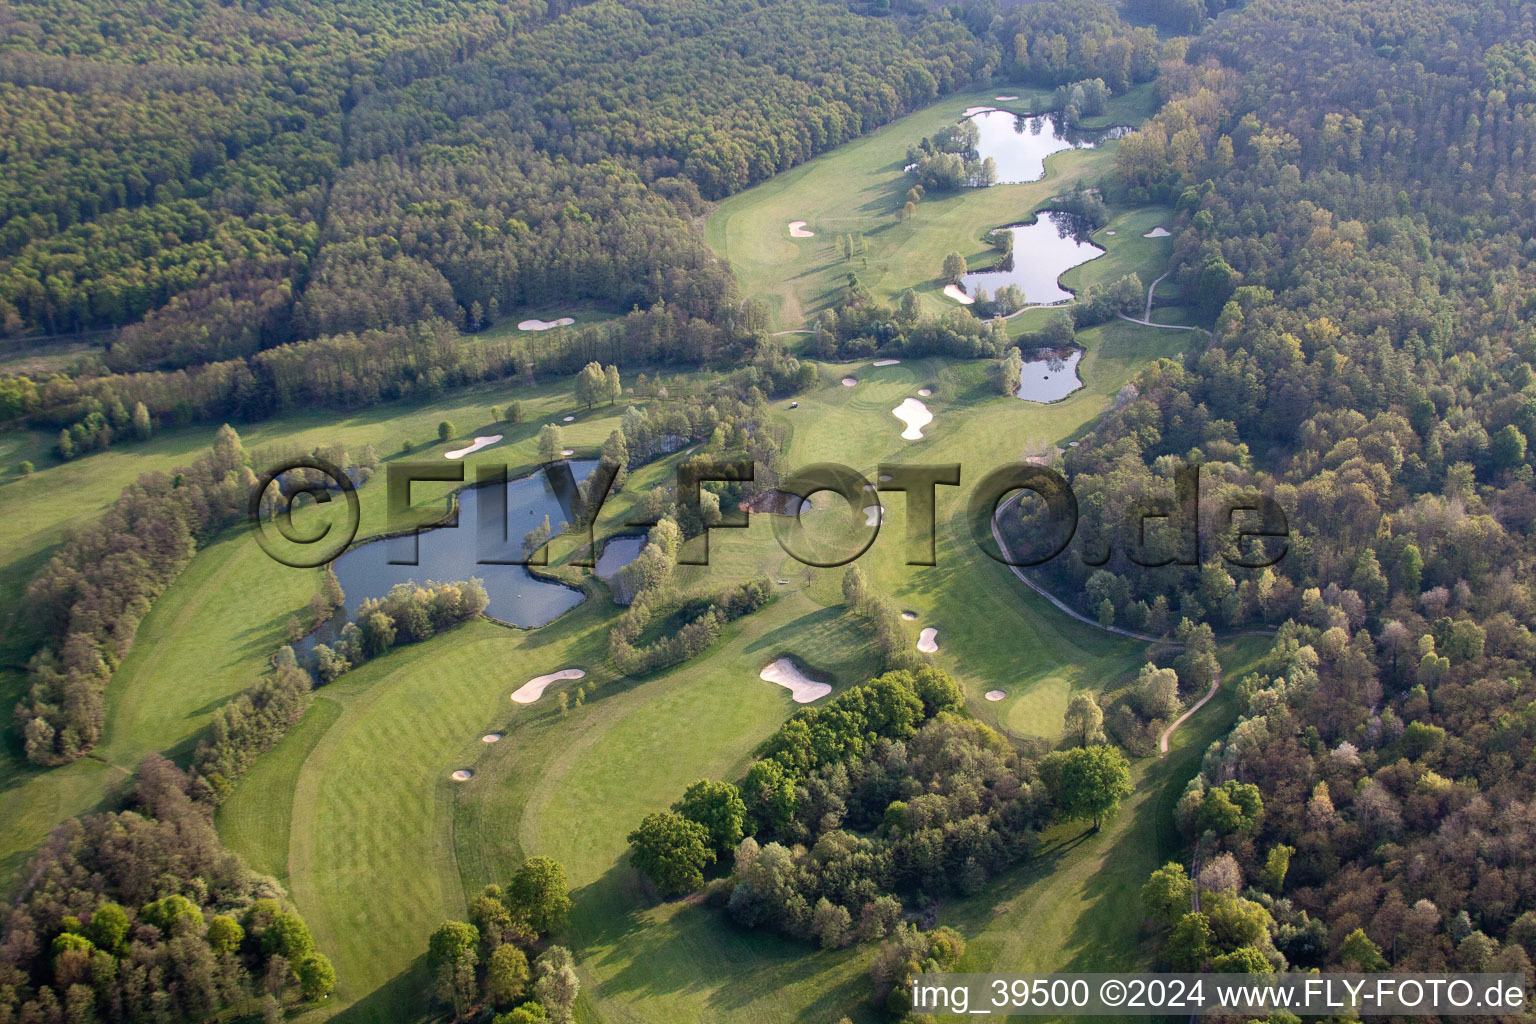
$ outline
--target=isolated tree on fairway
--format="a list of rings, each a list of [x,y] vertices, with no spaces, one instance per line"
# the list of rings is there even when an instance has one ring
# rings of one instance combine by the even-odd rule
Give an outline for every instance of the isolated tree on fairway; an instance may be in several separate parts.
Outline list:
[[[1023,366],[1022,355],[1016,347],[1010,347],[1007,353],[995,364],[994,381],[997,388],[1002,394],[1011,397],[1016,396],[1019,385]]]
[[[959,285],[968,270],[966,260],[957,252],[952,252],[944,258],[942,266],[942,274],[947,283]]]
[[[631,860],[636,868],[649,877],[663,895],[669,897],[681,896],[699,887],[703,882],[702,868],[712,862],[715,856],[709,845],[709,835],[703,826],[670,810],[647,815],[637,828],[626,837],[631,846]]]
[[[1103,731],[1103,713],[1093,695],[1086,691],[1080,691],[1071,697],[1065,716],[1065,729],[1067,734],[1081,743],[1085,747],[1092,744],[1105,742],[1106,737]]]
[[[502,415],[505,422],[514,424],[521,423],[524,418],[524,410],[521,400],[513,399],[505,408]]]
[[[610,406],[614,405],[622,395],[622,386],[618,369],[616,365],[608,365],[604,370],[605,386],[604,393]]]
[[[1130,795],[1129,767],[1123,754],[1118,748],[1106,745],[1097,745],[1052,753],[1040,762],[1040,774],[1053,798],[1059,814],[1064,820],[1091,821],[1095,830],[1101,827],[1103,820],[1112,814],[1126,796]]]
[[[548,463],[561,459],[564,448],[563,435],[561,428],[553,424],[547,424],[540,428],[537,441],[541,461]]]
[[[449,420],[444,420],[439,423],[437,430],[438,438],[440,442],[446,442],[455,436],[455,430],[453,425]]]
[[[689,786],[682,799],[671,808],[691,821],[704,827],[711,845],[718,857],[735,849],[743,837],[746,817],[746,807],[735,785],[726,782],[701,779]]]
[[[565,871],[560,862],[548,857],[534,857],[526,861],[519,868],[507,886],[505,900],[509,910],[526,921],[538,934],[548,934],[562,924],[571,906],[568,894],[569,887]]]
[[[575,383],[575,393],[577,400],[584,403],[589,410],[599,401],[607,395],[607,383],[602,367],[597,361],[587,363],[578,374]]]

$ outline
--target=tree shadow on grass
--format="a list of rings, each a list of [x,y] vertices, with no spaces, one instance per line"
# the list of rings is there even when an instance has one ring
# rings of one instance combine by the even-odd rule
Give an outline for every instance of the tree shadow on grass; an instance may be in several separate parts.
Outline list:
[[[336,1024],[394,1024],[426,1018],[429,1010],[425,995],[427,981],[426,956],[425,951],[412,962],[410,967],[332,1018]]]
[[[819,1024],[858,1011],[860,1003],[868,1003],[869,985],[862,970],[834,981],[831,973],[860,955],[859,950],[819,951],[812,945],[766,931],[743,929],[730,921],[723,910],[692,899],[663,917],[647,919],[647,910],[659,904],[621,857],[602,877],[574,894],[582,921],[575,927],[586,963],[606,976],[597,989],[606,998],[623,997],[626,1003],[666,996],[699,997],[709,1009],[703,1019],[719,1019],[762,1002],[761,1012],[781,1011],[770,1002],[779,994],[826,974],[830,984],[793,1018]],[[589,903],[587,914],[579,910],[582,902]]]

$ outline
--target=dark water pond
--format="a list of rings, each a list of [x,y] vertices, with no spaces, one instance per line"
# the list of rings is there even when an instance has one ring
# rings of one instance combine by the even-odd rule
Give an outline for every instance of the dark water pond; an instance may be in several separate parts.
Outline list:
[[[964,291],[974,298],[981,289],[993,297],[1000,288],[1012,284],[1021,288],[1027,305],[1047,304],[1071,299],[1071,293],[1060,286],[1058,279],[1068,269],[1088,262],[1104,254],[1105,250],[1087,241],[1087,228],[1081,217],[1054,211],[1042,211],[1036,223],[1002,228],[1013,236],[1012,258],[999,268],[977,271],[964,275]]]
[[[1008,111],[985,108],[971,108],[965,115],[976,125],[979,132],[977,148],[980,159],[992,158],[997,166],[997,184],[1012,184],[1039,181],[1044,175],[1044,161],[1051,154],[1070,149],[1092,148],[1101,142],[1124,133],[1124,128],[1088,131],[1067,128],[1059,117],[1047,115],[1017,115]]]
[[[544,625],[584,600],[581,591],[533,577],[524,566],[496,562],[521,557],[522,539],[548,516],[553,530],[573,518],[574,489],[557,476],[554,486],[543,472],[509,481],[504,488],[474,485],[458,492],[458,525],[422,529],[414,541],[407,536],[362,543],[331,563],[345,595],[345,617],[339,611],[325,627],[305,639],[297,653],[307,653],[317,643],[330,643],[364,600],[385,596],[393,585],[405,582],[458,581],[474,577],[483,580],[489,600],[487,616],[526,628]],[[595,460],[571,460],[572,480],[584,480],[598,464]],[[504,527],[498,514],[505,508]]]
[[[1077,373],[1077,367],[1083,354],[1082,349],[1073,349],[1067,353],[1055,353],[1045,358],[1025,362],[1021,369],[1017,394],[1020,399],[1038,402],[1051,402],[1059,400],[1084,386]]]

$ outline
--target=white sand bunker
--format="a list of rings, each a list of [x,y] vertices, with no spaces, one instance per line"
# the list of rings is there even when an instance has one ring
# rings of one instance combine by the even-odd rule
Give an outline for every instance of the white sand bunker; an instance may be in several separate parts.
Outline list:
[[[544,331],[558,327],[574,325],[575,321],[570,317],[562,317],[552,321],[544,321],[536,318],[521,321],[517,326],[519,330],[528,331]]]
[[[866,517],[866,527],[875,527],[880,525],[881,518],[887,511],[883,505],[872,505],[865,506],[862,510]]]
[[[1113,236],[1117,234],[1116,230],[1111,229],[1104,232],[1105,236]]]
[[[933,422],[933,415],[923,402],[909,397],[893,410],[893,415],[906,425],[900,436],[906,440],[917,440],[923,438],[922,428]]]
[[[511,694],[511,700],[521,704],[530,704],[536,701],[551,683],[566,680],[574,680],[584,678],[586,674],[584,670],[573,668],[535,677]]]
[[[830,693],[832,688],[829,684],[811,679],[801,672],[797,666],[787,657],[781,657],[762,669],[759,678],[790,689],[792,700],[798,703],[810,703]]]
[[[483,436],[476,436],[472,444],[461,449],[445,452],[445,458],[452,460],[457,460],[502,440],[504,435],[500,434]]]
[[[889,474],[879,474],[878,479],[880,483],[889,482],[892,480],[892,476]]]
[[[924,397],[928,397],[932,395],[932,389],[928,388],[922,388],[918,390],[918,395]]]
[[[994,98],[998,101],[1010,101],[1019,99],[1019,95],[999,95]]]
[[[469,781],[474,776],[474,772],[469,769],[460,769],[452,772],[451,777],[454,781],[461,782]]]
[[[571,457],[574,453],[574,449],[564,448],[562,451],[562,457]]]
[[[986,700],[996,702],[1005,699],[1006,695],[1005,691],[998,689],[991,689],[984,694]]]
[[[814,237],[814,232],[805,228],[806,222],[802,220],[797,221],[793,221],[788,224],[788,231],[791,238],[807,238]]]
[[[875,360],[872,365],[875,367],[881,367],[900,364],[901,360],[893,358]]]
[[[937,629],[933,627],[928,627],[921,630],[917,644],[917,649],[925,653],[932,653],[938,651],[938,645],[936,639],[937,633]]]
[[[488,744],[499,742],[502,738],[502,734],[493,732],[480,737],[482,742]]]
[[[841,384],[846,387],[851,387],[856,386],[858,382],[856,378],[850,377],[845,377],[841,380]]]
[[[1160,224],[1142,237],[1155,238],[1168,237],[1171,233],[1162,226]]]
[[[573,422],[576,416],[572,415],[567,415],[562,418],[562,422]]]
[[[964,305],[969,305],[974,303],[974,298],[968,295],[956,285],[950,284],[943,289],[943,294],[948,297]]]
[[[910,610],[901,612],[901,619],[908,621],[915,621],[918,617],[916,612]]]

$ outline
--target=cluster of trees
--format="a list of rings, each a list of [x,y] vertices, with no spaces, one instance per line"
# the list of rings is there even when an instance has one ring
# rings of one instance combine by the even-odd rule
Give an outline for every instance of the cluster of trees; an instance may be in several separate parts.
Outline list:
[[[906,900],[918,903],[955,893],[975,894],[993,875],[1032,853],[1037,829],[1055,818],[1095,822],[1113,811],[1129,790],[1126,760],[1116,748],[1101,745],[1050,754],[1035,769],[999,734],[965,716],[963,695],[951,677],[934,668],[891,672],[849,689],[823,706],[798,710],[759,750],[760,757],[737,784],[700,779],[670,810],[650,815],[629,835],[632,862],[668,897],[705,887],[707,896],[742,926],[774,929],[833,948],[895,936],[899,942],[912,936],[902,924]],[[718,860],[729,862],[729,873],[705,884],[705,870]],[[890,980],[876,977],[882,1000]]]
[[[917,145],[909,147],[907,152],[908,172],[915,179],[916,199],[931,191],[954,191],[964,186],[985,187],[995,184],[997,179],[996,163],[992,157],[981,158],[977,150],[979,130],[974,121],[967,118],[928,137],[923,137]]]
[[[914,650],[898,609],[892,601],[874,587],[861,567],[855,564],[844,573],[841,586],[845,604],[853,611],[867,632],[884,670],[891,671],[904,669],[917,670],[928,664],[927,657]]]
[[[643,587],[610,629],[608,657],[623,675],[638,676],[680,664],[698,655],[718,639],[725,625],[761,608],[773,598],[773,586],[767,577],[759,576],[705,595],[695,595],[665,582]],[[653,539],[631,566],[645,558],[649,569],[658,545]]]
[[[1067,125],[1075,127],[1082,118],[1103,115],[1106,111],[1111,92],[1102,78],[1094,78],[1059,87],[1053,95],[1050,109],[1061,114]]]
[[[482,1020],[500,1024],[571,1024],[580,985],[569,950],[544,942],[546,936],[562,927],[571,906],[564,866],[549,857],[533,857],[521,864],[506,886],[487,885],[469,906],[469,922],[445,921],[429,939],[427,959],[432,999],[450,1008],[453,1020]]]
[[[394,585],[384,597],[366,599],[358,607],[351,621],[342,626],[333,644],[315,643],[309,658],[316,680],[322,684],[328,683],[351,668],[384,654],[396,646],[417,642],[453,628],[482,614],[488,605],[488,597],[481,579],[471,578],[460,582],[428,582],[424,585],[408,582]],[[339,605],[339,595],[332,605]]]
[[[258,755],[270,748],[302,717],[308,705],[313,685],[312,677],[294,662],[292,649],[285,647],[278,657],[274,673],[216,710],[204,736],[194,752],[189,770],[198,800],[215,805],[227,798],[236,782],[249,770]]]
[[[244,514],[255,479],[237,433],[226,424],[218,430],[211,452],[174,474],[148,473],[126,489],[101,519],[66,542],[27,587],[27,615],[42,645],[29,663],[30,692],[15,710],[28,759],[45,766],[66,763],[88,751],[98,741],[104,714],[103,695],[114,670],[131,649],[138,625],[154,600],[187,565],[198,545]]]
[[[1060,0],[1056,2],[1014,5],[990,29],[1002,44],[1001,60],[1015,77],[1059,86],[1098,78],[1117,94],[1137,83],[1151,80],[1158,72],[1161,45],[1153,28],[1132,26],[1122,21],[1115,6],[1084,0]]]
[[[123,810],[72,819],[57,827],[21,876],[21,886],[0,917],[0,1018],[18,1021],[188,1021],[259,1012],[264,1020],[282,1020],[283,1004],[297,995],[308,1001],[323,999],[333,988],[335,972],[274,880],[251,875],[220,843],[210,821],[210,807],[195,800],[190,779],[156,754],[142,764]]]

